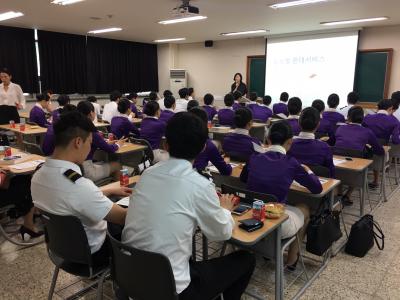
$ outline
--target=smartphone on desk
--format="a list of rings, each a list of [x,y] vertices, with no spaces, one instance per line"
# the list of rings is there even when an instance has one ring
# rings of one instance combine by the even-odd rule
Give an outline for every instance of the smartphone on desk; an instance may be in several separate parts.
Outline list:
[[[243,205],[238,205],[232,212],[232,214],[238,215],[240,216],[244,214],[251,209],[250,208],[250,207]]]
[[[242,223],[238,227],[248,232],[252,232],[259,229],[263,227],[264,223],[256,219],[252,219],[253,218],[249,219],[241,220],[238,222]]]

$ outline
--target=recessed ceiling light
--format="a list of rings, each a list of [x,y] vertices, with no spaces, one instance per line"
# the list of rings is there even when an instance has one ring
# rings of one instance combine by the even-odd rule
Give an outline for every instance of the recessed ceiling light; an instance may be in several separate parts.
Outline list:
[[[275,9],[291,7],[305,5],[317,3],[322,2],[326,2],[331,0],[297,0],[295,1],[286,2],[270,5],[271,8]]]
[[[226,36],[230,36],[243,35],[252,34],[265,33],[268,31],[266,30],[253,30],[249,31],[235,32],[226,33],[222,33],[219,35]]]
[[[161,39],[155,40],[152,42],[158,43],[173,42],[178,41],[182,41],[187,39],[185,38],[173,38],[169,39]]]
[[[84,1],[85,0],[54,0],[50,3],[61,5],[68,5],[73,4]]]
[[[375,17],[373,18],[358,19],[346,20],[338,21],[322,22],[319,24],[326,26],[331,26],[347,24],[361,23],[366,22],[370,22],[386,20],[389,18],[387,17]]]
[[[165,25],[172,24],[186,22],[202,20],[207,19],[207,16],[204,16],[199,15],[195,16],[190,16],[178,17],[178,18],[161,21],[160,21],[157,23]]]
[[[88,33],[91,34],[108,33],[107,32],[121,31],[122,29],[123,28],[113,27],[112,28],[108,28],[96,30],[89,31]]]
[[[0,21],[2,21],[10,19],[19,17],[24,15],[24,14],[20,12],[8,11],[10,12],[1,13],[0,16]]]

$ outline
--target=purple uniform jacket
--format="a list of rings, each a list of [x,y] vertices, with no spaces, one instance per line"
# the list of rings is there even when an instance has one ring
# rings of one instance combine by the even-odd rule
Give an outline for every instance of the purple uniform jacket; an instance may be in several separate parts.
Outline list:
[[[203,108],[207,113],[208,117],[208,120],[211,121],[212,121],[215,115],[217,114],[217,110],[213,107],[208,105],[204,105]]]
[[[108,144],[104,139],[98,132],[94,132],[92,135],[92,140],[91,149],[86,159],[87,160],[93,160],[94,152],[98,149],[102,150],[108,153],[113,153],[117,151],[119,147],[115,144]]]
[[[233,127],[234,125],[234,118],[235,114],[234,110],[227,108],[223,108],[218,111],[218,123],[221,125],[229,126]]]
[[[371,145],[373,150],[374,154],[379,155],[384,155],[384,150],[375,135],[370,129],[357,124],[349,124],[345,125],[339,126],[336,132],[336,142],[335,147],[345,149],[352,149],[362,151],[364,150],[367,144]]]
[[[244,107],[238,102],[234,102],[233,106],[232,107],[235,112],[237,109]]]
[[[49,126],[44,138],[42,146],[42,150],[46,157],[47,156],[51,156],[54,151],[55,146],[54,143],[54,130],[52,125],[50,126]]]
[[[132,103],[130,109],[131,107],[131,111],[135,114],[135,118],[140,118],[142,115],[142,113],[138,111],[138,110],[135,104]]]
[[[272,116],[272,112],[268,107],[260,105],[255,103],[252,103],[247,106],[250,110],[251,110],[253,115],[253,119],[261,120],[263,122],[267,122],[268,119]]]
[[[139,132],[138,128],[126,117],[122,116],[116,116],[112,118],[111,123],[111,132],[119,139],[123,137],[127,137],[131,134],[138,136],[140,135]]]
[[[399,129],[399,123],[390,116],[379,112],[376,114],[368,115],[365,117],[362,125],[372,130],[372,131],[378,139],[386,140],[384,142],[389,142],[391,138],[392,144],[400,144]]]
[[[56,108],[58,109],[53,110],[52,115],[52,124],[53,124],[59,120],[60,116],[60,108]]]
[[[287,116],[288,116],[288,111],[287,104],[281,102],[279,103],[275,103],[273,106],[273,112],[275,115],[279,114],[283,114]]]
[[[309,189],[311,193],[318,194],[322,192],[322,186],[317,176],[313,174],[308,174],[296,159],[292,157],[276,152],[269,151],[263,154],[256,154],[251,157],[248,163],[243,170],[240,177],[243,182],[247,182],[247,189],[252,191],[269,194],[276,196],[279,202],[286,203],[287,201],[287,197],[290,187],[294,180]]]
[[[140,135],[141,137],[149,142],[153,150],[161,148],[160,147],[161,140],[165,133],[166,125],[164,122],[154,118],[149,117],[145,117],[147,118],[144,118],[141,124],[141,130]]]
[[[289,118],[291,119],[286,119],[289,124],[290,125],[292,129],[293,135],[298,136],[301,131],[301,129],[299,123],[299,119]]]
[[[333,163],[333,155],[330,146],[323,142],[318,140],[312,139],[294,138],[290,149],[287,154],[287,155],[295,158],[300,164],[304,164],[308,166],[322,166],[328,168],[330,173],[330,177],[334,179],[335,173],[335,167]]]
[[[331,123],[326,119],[321,118],[319,127],[318,128],[316,132],[318,134],[322,136],[328,136],[329,138],[330,139],[326,142],[330,145],[334,145],[335,143],[335,130]]]
[[[206,147],[196,158],[193,165],[197,170],[201,171],[205,169],[210,161],[219,171],[221,175],[230,175],[232,171],[232,169],[231,165],[226,163],[216,147],[213,142],[209,139],[208,139],[206,143]]]
[[[334,111],[326,111],[322,113],[322,118],[329,121],[335,130],[337,122],[338,123],[345,123],[345,119],[343,115],[338,112]]]
[[[174,112],[171,111],[166,109],[161,112],[159,120],[165,123],[167,123],[172,116],[174,116]]]
[[[35,123],[41,127],[47,127],[51,124],[47,121],[45,112],[40,108],[36,106],[34,106],[31,110],[30,112],[29,121]]]
[[[224,152],[228,154],[233,156],[237,156],[242,158],[247,159],[253,154],[258,152],[254,148],[254,143],[261,146],[261,142],[256,138],[247,135],[236,133],[230,133],[224,137],[222,146]]]

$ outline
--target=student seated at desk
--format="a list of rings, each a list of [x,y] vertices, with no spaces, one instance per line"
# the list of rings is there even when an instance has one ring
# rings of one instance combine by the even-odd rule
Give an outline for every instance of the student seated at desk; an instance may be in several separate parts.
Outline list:
[[[110,97],[110,102],[104,105],[103,113],[102,116],[102,120],[107,122],[110,123],[113,117],[118,115],[118,102],[122,96],[121,92],[114,90],[116,91],[111,92]]]
[[[282,92],[280,96],[280,102],[273,105],[273,114],[275,115],[279,115],[288,116],[288,112],[287,103],[289,98],[289,94],[286,92]]]
[[[150,144],[154,154],[154,162],[162,161],[168,159],[168,153],[160,148],[161,140],[165,133],[166,123],[160,120],[159,119],[160,113],[160,109],[157,101],[149,101],[144,108],[144,114],[147,116],[142,120],[141,126],[140,137],[148,141]]]
[[[348,119],[348,111],[354,106],[358,103],[359,99],[359,97],[357,93],[353,91],[354,92],[350,92],[347,97],[347,101],[348,105],[340,109],[339,112],[340,113],[346,118]]]
[[[140,134],[138,128],[133,124],[129,118],[131,111],[131,104],[129,100],[123,97],[118,103],[117,109],[119,114],[113,117],[111,121],[111,132],[119,139],[133,135],[134,136],[139,136]]]
[[[188,103],[187,107],[187,111],[189,111],[193,108],[195,107],[199,107],[200,105],[198,101],[193,99],[194,100],[189,100]]]
[[[174,276],[179,300],[214,299],[222,292],[225,299],[239,300],[246,288],[253,272],[255,265],[254,255],[242,250],[225,256],[200,262],[191,261],[193,234],[198,226],[207,238],[214,241],[225,241],[231,239],[234,222],[231,215],[232,206],[232,195],[224,195],[218,199],[214,184],[199,174],[193,168],[192,163],[204,148],[208,137],[206,124],[191,113],[182,112],[174,115],[167,125],[166,134],[167,145],[171,158],[145,170],[135,188],[135,195],[131,198],[125,225],[122,235],[122,242],[127,245],[144,250],[163,254],[169,258]]]
[[[50,124],[46,118],[46,114],[44,110],[48,110],[47,109],[50,97],[46,94],[37,94],[36,97],[37,101],[35,105],[31,110],[30,112],[29,121],[38,125],[45,128],[49,126]]]
[[[96,116],[96,121],[97,119],[97,118],[101,118],[101,108],[100,104],[97,103],[97,97],[93,96],[88,96],[86,100],[90,102],[91,102],[94,107]]]
[[[234,102],[232,106],[232,107],[235,112],[236,110],[245,106],[245,103],[241,103],[242,99],[242,93],[239,91],[235,91],[231,94],[233,95]]]
[[[170,96],[166,96],[163,101],[164,101],[164,110],[162,111],[161,112],[159,120],[165,123],[167,123],[171,117],[175,114],[174,109],[175,111],[176,103],[175,99],[171,94]]]
[[[293,97],[289,99],[288,104],[288,109],[289,115],[287,119],[288,122],[292,129],[293,135],[298,136],[301,130],[299,123],[299,116],[301,112],[302,108],[302,101],[297,97]]]
[[[331,146],[335,144],[335,132],[334,128],[329,120],[322,117],[322,115],[325,109],[325,105],[323,101],[318,99],[312,102],[312,107],[313,107],[318,110],[321,116],[320,123],[316,132],[318,138],[323,137],[328,137],[327,143]]]
[[[235,156],[247,161],[250,156],[255,153],[260,153],[264,152],[261,142],[257,138],[249,136],[249,130],[251,129],[253,122],[252,115],[251,111],[247,108],[239,108],[235,113],[234,119],[236,128],[233,133],[230,133],[225,136],[223,140],[222,147],[224,152],[229,155]]]
[[[322,192],[322,186],[317,176],[306,166],[302,165],[294,158],[286,155],[291,146],[293,136],[290,125],[285,121],[280,121],[272,124],[268,138],[270,145],[266,153],[252,155],[248,163],[244,168],[240,177],[242,181],[247,183],[247,190],[269,194],[276,196],[279,202],[287,204],[287,197],[290,187],[294,180],[309,190],[312,194],[318,194]],[[286,205],[286,213],[290,218],[282,224],[282,239],[288,238],[298,234],[301,242],[303,240],[309,220],[309,208],[304,204],[299,204],[295,206]],[[289,249],[286,263],[289,270],[295,270],[299,255],[298,243],[292,243]]]
[[[294,136],[293,142],[287,155],[295,158],[300,163],[309,166],[321,166],[326,167],[329,171],[329,177],[334,178],[335,172],[335,167],[333,163],[333,155],[330,146],[319,140],[315,139],[315,132],[319,126],[320,118],[319,112],[314,107],[308,107],[303,110],[300,116],[299,123],[300,123],[301,131],[298,136]],[[290,110],[290,99],[289,101],[289,112]]]
[[[206,146],[202,151],[196,158],[193,165],[195,169],[196,169],[200,172],[204,171],[210,162],[216,167],[221,175],[225,175],[229,176],[232,171],[231,165],[226,163],[218,150],[216,146],[211,139],[207,139]],[[206,124],[208,123],[208,118],[207,114],[204,109],[198,107],[190,110],[190,113],[197,116]]]
[[[336,94],[330,94],[328,98],[327,103],[329,108],[324,111],[322,115],[322,118],[329,121],[335,130],[338,123],[345,123],[345,118],[342,114],[337,111],[337,108],[340,102],[340,97]]]
[[[204,109],[207,113],[208,117],[208,121],[212,121],[217,113],[217,111],[213,105],[214,101],[214,97],[212,94],[208,93],[204,96],[203,100],[205,105],[203,107]]]
[[[124,144],[124,140],[111,141],[109,145],[96,129],[92,134],[92,138],[91,149],[88,156],[82,165],[83,169],[84,176],[94,181],[96,181],[112,176],[115,180],[119,180],[120,171],[121,167],[120,163],[116,162],[100,163],[94,163],[93,158],[95,153],[98,149],[102,150],[107,153],[114,153]],[[78,103],[77,108],[78,111],[89,118],[93,122],[95,118],[95,113],[94,108],[91,102],[87,101],[82,101]]]
[[[169,96],[173,96],[173,93],[169,90],[164,90],[163,94],[163,98],[161,98],[161,99],[157,101],[160,107],[160,108],[162,112],[165,108],[164,103],[164,99]]]
[[[225,107],[219,110],[218,113],[218,122],[220,125],[233,127],[234,125],[234,120],[235,112],[232,107],[234,103],[234,99],[232,94],[226,94],[224,98],[224,101]]]
[[[69,112],[61,116],[59,121],[54,124],[55,142],[55,149],[53,155],[49,157],[39,170],[33,175],[31,189],[33,201],[36,207],[46,212],[63,216],[76,216],[81,221],[87,236],[94,266],[100,266],[108,264],[110,259],[109,246],[106,240],[107,221],[115,224],[124,225],[127,210],[115,204],[107,197],[111,195],[126,196],[131,194],[132,190],[124,187],[110,188],[99,188],[89,179],[82,176],[80,166],[89,154],[92,142],[92,134],[96,129],[92,122],[85,116],[78,112]]]
[[[180,99],[178,99],[176,100],[176,104],[175,113],[185,111],[187,111],[188,97],[189,97],[187,88],[183,88],[178,91]]]
[[[272,111],[268,106],[271,102],[271,97],[267,96],[263,96],[263,104],[259,104],[255,102],[258,98],[256,93],[252,93],[250,94],[250,98],[251,102],[246,106],[252,111],[253,115],[253,118],[259,120],[265,124],[272,115]]]
[[[384,155],[384,149],[373,132],[368,128],[362,126],[364,118],[364,112],[362,107],[358,106],[353,106],[348,112],[348,124],[346,125],[339,126],[336,132],[336,140],[335,147],[342,149],[351,149],[366,152],[364,153],[371,152],[367,150],[367,145],[372,146],[372,153],[379,156]],[[379,176],[379,167],[375,161],[373,166],[374,172],[374,181],[370,185],[371,188],[377,188]],[[347,205],[352,205],[350,198],[353,189],[351,188],[343,197],[343,203]],[[370,158],[370,155],[366,155],[366,158]]]
[[[189,102],[191,100],[195,100],[195,92],[193,87],[189,87],[188,90],[188,98]]]
[[[130,108],[134,118],[138,118],[142,117],[142,112],[138,109],[136,105],[137,105],[137,101],[138,95],[135,93],[130,93],[127,97],[127,98],[131,103],[131,104]]]
[[[58,108],[53,110],[52,113],[52,123],[55,123],[59,118],[60,112],[64,107],[66,105],[70,103],[70,98],[68,95],[62,94],[63,95],[59,95],[59,98],[58,96],[57,101],[59,106]]]

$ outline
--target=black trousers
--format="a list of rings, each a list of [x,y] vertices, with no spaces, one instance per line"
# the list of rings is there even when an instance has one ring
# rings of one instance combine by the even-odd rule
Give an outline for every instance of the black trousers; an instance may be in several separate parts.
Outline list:
[[[12,178],[10,182],[9,188],[5,190],[0,190],[0,206],[3,207],[7,205],[13,204],[16,206],[17,210],[20,215],[24,216],[32,209],[33,205],[30,188],[31,184],[31,175],[19,175]]]
[[[254,255],[244,250],[241,250],[225,256],[205,261],[195,262],[191,262],[190,267],[191,282],[187,288],[179,294],[179,300],[211,300],[223,292],[224,300],[240,300],[241,296],[244,292],[248,284],[254,270],[256,262]]]

